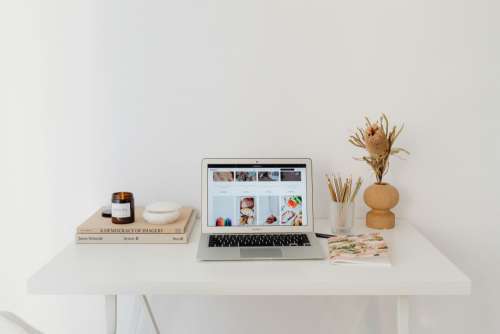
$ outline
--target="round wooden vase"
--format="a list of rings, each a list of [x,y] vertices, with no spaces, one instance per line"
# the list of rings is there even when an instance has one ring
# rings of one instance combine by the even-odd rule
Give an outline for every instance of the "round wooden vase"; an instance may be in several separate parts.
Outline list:
[[[399,193],[397,189],[388,183],[375,183],[367,188],[364,193],[364,202],[372,209],[367,213],[366,220],[366,224],[369,228],[382,229],[392,229],[395,225],[395,215],[390,209],[396,206],[399,201]]]

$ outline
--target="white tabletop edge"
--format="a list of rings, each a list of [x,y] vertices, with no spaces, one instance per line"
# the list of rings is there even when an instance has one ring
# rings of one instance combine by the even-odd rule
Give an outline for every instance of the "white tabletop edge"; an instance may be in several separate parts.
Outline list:
[[[82,266],[88,265],[86,255],[89,250],[93,251],[107,245],[80,245],[70,244],[30,278],[27,283],[28,292],[34,294],[143,294],[176,295],[307,295],[315,296],[326,295],[469,295],[471,291],[471,280],[443,255],[410,224],[405,222],[393,231],[384,231],[389,237],[391,233],[396,237],[413,238],[422,243],[426,242],[425,248],[434,256],[439,257],[439,264],[446,267],[445,273],[427,280],[424,276],[420,281],[403,272],[396,272],[398,279],[392,279],[390,275],[380,273],[380,277],[389,278],[388,282],[378,281],[372,282],[368,279],[359,279],[352,285],[342,279],[324,280],[318,277],[311,277],[299,267],[295,268],[292,261],[275,261],[277,266],[291,273],[296,269],[301,276],[312,280],[309,282],[284,284],[283,282],[256,281],[251,284],[242,284],[238,282],[225,281],[221,283],[217,283],[217,275],[204,262],[199,273],[205,274],[211,279],[203,280],[190,280],[176,279],[175,275],[171,277],[167,275],[168,281],[158,281],[152,276],[143,275],[136,280],[132,279],[120,281],[105,277],[100,281],[87,272],[83,280],[75,279],[71,281],[60,276],[72,277],[67,268],[75,268],[75,275],[78,276],[79,264],[75,261],[82,261]],[[350,269],[333,269],[333,265],[324,266],[326,261],[299,261],[307,268],[314,268],[316,274],[323,272],[331,275],[332,270],[337,270],[343,274]],[[115,245],[123,247],[118,249],[149,249],[151,245]],[[197,237],[195,233],[190,244],[182,247],[189,247],[189,252],[184,248],[187,254],[194,254],[191,248],[197,248]],[[254,266],[259,269],[270,268],[268,264],[242,266],[241,261],[236,268],[241,269]],[[170,249],[174,245],[156,245],[155,249]],[[220,268],[233,268],[219,264],[214,265]],[[364,268],[361,273],[373,273]],[[373,270],[376,276],[380,267]],[[154,272],[155,268],[143,267]],[[59,283],[56,277],[62,277]],[[161,275],[166,275],[162,270]],[[269,263],[273,261],[261,261]],[[285,265],[281,262],[290,263]]]

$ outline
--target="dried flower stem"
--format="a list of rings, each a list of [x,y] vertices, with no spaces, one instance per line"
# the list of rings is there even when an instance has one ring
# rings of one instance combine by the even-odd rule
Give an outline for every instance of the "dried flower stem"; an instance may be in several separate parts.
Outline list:
[[[384,176],[387,172],[389,167],[389,156],[401,153],[410,154],[406,149],[393,147],[394,143],[404,128],[404,124],[398,129],[396,126],[390,127],[388,117],[384,114],[382,114],[378,121],[374,123],[371,122],[368,117],[365,117],[366,123],[366,129],[357,128],[357,131],[349,137],[348,141],[355,146],[367,150],[369,155],[358,159],[366,162],[373,170],[378,184],[381,184]]]

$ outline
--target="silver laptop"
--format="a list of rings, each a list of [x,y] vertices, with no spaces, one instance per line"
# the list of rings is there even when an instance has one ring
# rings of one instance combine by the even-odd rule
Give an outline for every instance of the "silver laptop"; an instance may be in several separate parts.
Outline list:
[[[312,167],[310,159],[204,159],[202,163],[202,232],[197,257],[201,260],[244,260],[267,259],[320,259],[324,258],[322,249],[314,234],[312,203]]]

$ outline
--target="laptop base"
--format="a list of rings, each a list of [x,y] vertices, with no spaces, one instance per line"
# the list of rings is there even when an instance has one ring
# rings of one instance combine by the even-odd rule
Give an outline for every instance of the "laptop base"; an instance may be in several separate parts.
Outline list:
[[[325,258],[323,250],[314,233],[306,233],[310,242],[310,246],[299,246],[245,247],[209,247],[209,234],[202,234],[200,237],[197,259],[204,261],[219,261],[242,260],[276,260],[323,259]]]

